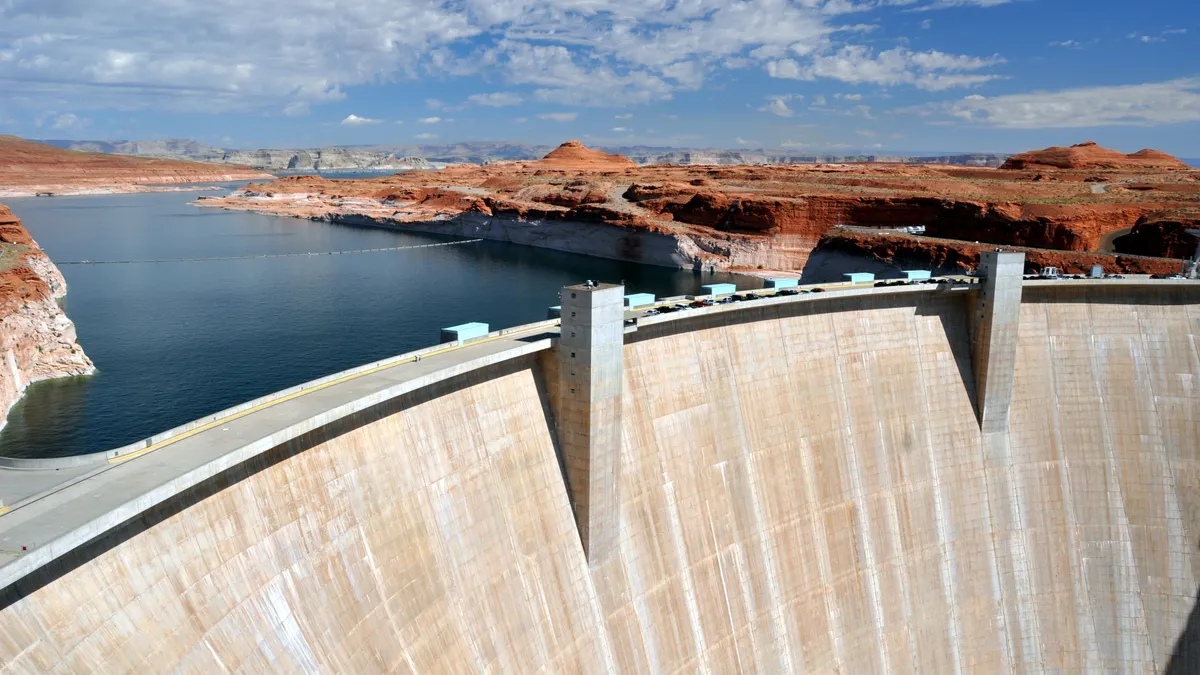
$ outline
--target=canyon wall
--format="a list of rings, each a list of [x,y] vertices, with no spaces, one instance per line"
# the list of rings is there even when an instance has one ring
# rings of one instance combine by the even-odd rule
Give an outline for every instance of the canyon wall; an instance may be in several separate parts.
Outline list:
[[[365,146],[338,146],[304,149],[263,149],[249,150],[217,148],[183,138],[154,141],[94,141],[48,140],[42,142],[58,147],[75,150],[192,160],[206,162],[243,164],[266,170],[355,170],[429,168],[424,163],[448,164],[530,160],[538,159],[551,150],[552,146],[497,142],[470,142],[438,145],[431,144]],[[602,149],[628,156],[640,165],[661,164],[688,165],[751,165],[793,163],[840,163],[844,162],[923,163],[996,167],[1010,155],[990,153],[928,155],[872,155],[799,154],[780,150],[729,150],[714,148],[680,148],[645,146],[607,146]]]
[[[849,229],[839,229],[828,232],[812,252],[811,259],[821,260],[831,253],[841,254],[837,259],[852,267],[854,259],[890,266],[893,270],[908,269],[931,270],[940,274],[957,274],[975,271],[980,253],[995,249],[993,244],[892,233],[875,233]],[[1174,274],[1180,271],[1183,262],[1176,259],[1123,254],[1092,253],[1015,247],[1005,249],[1024,252],[1026,273],[1036,273],[1045,267],[1054,267],[1067,274],[1089,274],[1093,265],[1101,266],[1107,274]],[[806,267],[804,279],[812,283],[841,280],[841,271],[834,269],[827,279],[818,274],[811,277]]]
[[[983,438],[976,417],[966,293],[908,292],[759,305],[641,326],[624,345],[619,551],[603,561],[586,559],[558,459],[548,359],[522,356],[381,404],[269,451],[133,519],[41,574],[8,588],[0,605],[0,658],[11,672],[514,672],[1164,672],[1195,609],[1200,569],[1200,360],[1200,303],[1191,287],[1027,287],[1021,309],[1010,433]]]
[[[0,297],[0,387],[0,409],[5,413],[14,405],[29,384],[45,379],[90,374],[95,368],[78,343],[74,325],[55,301],[66,295],[67,287],[62,275],[8,208],[0,205]]]

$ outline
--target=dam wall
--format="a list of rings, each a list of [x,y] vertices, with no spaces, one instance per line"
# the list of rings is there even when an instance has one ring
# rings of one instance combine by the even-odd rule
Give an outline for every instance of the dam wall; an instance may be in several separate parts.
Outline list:
[[[308,394],[119,464],[0,516],[0,541],[7,556],[22,536],[80,516],[71,508],[136,497],[150,486],[144,476],[216,443],[255,439],[254,424],[292,425],[292,405],[338,411],[200,479],[16,576],[0,594],[0,660],[6,672],[859,672],[1165,672],[1182,667],[1200,622],[1195,605],[1200,569],[1200,284],[1098,282],[1026,282],[1022,288],[1008,431],[981,434],[971,327],[976,290],[950,285],[852,290],[739,303],[636,320],[624,336],[616,551],[590,563],[580,539],[556,429],[562,402],[556,340],[516,335],[426,358]],[[420,386],[396,384],[420,367]]]

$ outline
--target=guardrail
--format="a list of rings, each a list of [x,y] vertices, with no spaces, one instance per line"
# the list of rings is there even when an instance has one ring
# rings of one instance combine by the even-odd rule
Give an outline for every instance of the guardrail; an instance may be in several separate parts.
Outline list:
[[[462,342],[438,344],[366,364],[332,374],[272,393],[217,412],[115,449],[74,456],[50,458],[22,458],[0,457],[0,469],[34,470],[41,469],[58,469],[94,466],[98,467],[137,454],[141,454],[156,446],[254,409],[287,399],[311,390],[324,388],[332,383],[368,372],[418,361],[423,358],[505,336],[559,326],[559,319],[552,319],[493,331],[476,339]]]

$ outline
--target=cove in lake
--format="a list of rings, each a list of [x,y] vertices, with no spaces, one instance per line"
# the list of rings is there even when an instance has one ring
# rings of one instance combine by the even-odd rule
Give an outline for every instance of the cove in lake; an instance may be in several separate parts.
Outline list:
[[[231,406],[341,370],[436,343],[440,328],[470,321],[487,322],[494,329],[543,320],[562,286],[587,280],[624,282],[629,289],[663,296],[698,292],[702,284],[728,281],[760,285],[748,278],[639,265],[496,242],[480,242],[454,246],[346,255],[171,263],[61,266],[70,290],[63,306],[76,325],[80,343],[98,367],[97,375],[35,383],[12,410],[0,438],[0,456],[28,457],[66,456],[112,449]],[[408,246],[449,241],[437,236],[348,227],[321,222],[188,206],[201,192],[5,200],[53,260],[139,260],[297,253]]]

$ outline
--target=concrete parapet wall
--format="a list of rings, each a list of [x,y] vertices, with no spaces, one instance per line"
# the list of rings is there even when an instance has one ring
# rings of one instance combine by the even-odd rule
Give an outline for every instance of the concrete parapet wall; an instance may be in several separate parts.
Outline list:
[[[585,558],[556,452],[557,434],[550,417],[558,359],[530,347],[345,414],[202,480],[8,585],[0,605],[0,660],[13,672],[212,672],[229,671],[420,672],[1046,672],[1165,671],[1190,620],[1200,629],[1196,595],[1200,572],[1200,286],[1081,283],[1027,283],[1020,307],[1008,428],[986,443],[976,413],[968,292],[905,287],[743,303],[658,317],[624,336],[620,418],[619,527],[614,554],[595,566]]]
[[[366,372],[414,360],[444,351],[445,345],[437,344],[328,375],[242,403],[112,450],[67,457],[37,458],[0,457],[0,469],[32,470],[59,469],[89,466],[103,466],[110,460],[136,453],[179,436],[259,407]],[[489,332],[486,337],[493,338],[519,332],[556,327],[559,323],[558,318]]]

